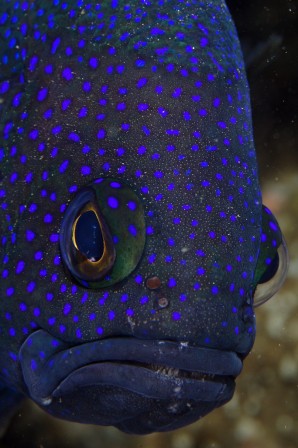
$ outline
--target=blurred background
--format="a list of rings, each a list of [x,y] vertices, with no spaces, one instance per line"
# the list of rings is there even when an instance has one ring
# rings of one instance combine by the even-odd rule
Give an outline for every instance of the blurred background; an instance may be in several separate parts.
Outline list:
[[[67,423],[48,416],[31,403],[26,402],[12,421],[5,436],[0,441],[1,448],[151,448],[298,448],[298,443],[298,210],[298,39],[298,0],[251,0],[247,1],[227,0],[238,30],[246,61],[251,94],[256,148],[259,161],[259,171],[263,194],[263,202],[275,213],[287,241],[291,263],[287,281],[281,291],[271,300],[256,310],[257,322],[257,337],[253,350],[246,360],[242,374],[238,379],[236,392],[232,401],[195,424],[174,432],[140,437],[124,435],[115,429]]]

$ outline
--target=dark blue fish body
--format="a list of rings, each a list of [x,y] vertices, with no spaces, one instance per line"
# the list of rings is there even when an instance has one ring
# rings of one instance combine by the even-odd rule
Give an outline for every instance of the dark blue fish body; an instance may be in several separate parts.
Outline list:
[[[174,429],[194,421],[231,398],[234,390],[234,379],[241,371],[242,361],[253,345],[255,334],[254,303],[275,292],[283,276],[285,251],[279,227],[271,213],[262,206],[253,140],[248,87],[240,47],[234,26],[224,1],[190,1],[68,2],[55,1],[0,2],[1,58],[0,86],[1,252],[2,265],[0,319],[0,417],[6,417],[21,397],[28,396],[53,415],[74,421],[116,426],[126,432],[145,433]],[[263,284],[263,292],[258,294],[257,284]]]

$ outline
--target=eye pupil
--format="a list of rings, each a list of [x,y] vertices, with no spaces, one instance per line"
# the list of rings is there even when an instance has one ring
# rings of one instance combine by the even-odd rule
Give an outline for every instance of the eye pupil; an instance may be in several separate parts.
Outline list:
[[[272,259],[263,275],[262,276],[259,281],[259,284],[265,283],[269,281],[272,277],[273,278],[277,271],[279,266],[279,256],[277,252],[275,256],[273,259]]]
[[[97,261],[103,256],[104,246],[102,234],[96,215],[93,211],[87,211],[80,216],[77,222],[75,232],[75,238],[77,247],[81,253],[82,253],[91,261]]]

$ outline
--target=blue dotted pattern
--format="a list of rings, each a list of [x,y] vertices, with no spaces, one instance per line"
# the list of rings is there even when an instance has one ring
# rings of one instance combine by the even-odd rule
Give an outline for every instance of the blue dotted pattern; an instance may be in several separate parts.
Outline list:
[[[252,132],[248,89],[238,39],[225,3],[221,1],[127,1],[93,2],[52,0],[48,2],[2,0],[0,8],[1,56],[0,100],[1,122],[1,238],[0,377],[13,382],[18,373],[18,349],[25,338],[37,328],[42,328],[61,340],[74,344],[113,335],[134,335],[141,338],[182,340],[195,344],[247,353],[253,342],[255,329],[252,308],[253,278],[260,243],[261,205]],[[87,290],[73,283],[64,269],[59,250],[59,229],[68,204],[83,186],[102,176],[118,178],[129,184],[141,198],[146,212],[146,246],[141,262],[123,285],[96,291]],[[156,291],[146,288],[146,278],[158,276],[162,284]],[[168,307],[158,307],[158,299],[167,297]],[[117,205],[117,189],[108,206]]]

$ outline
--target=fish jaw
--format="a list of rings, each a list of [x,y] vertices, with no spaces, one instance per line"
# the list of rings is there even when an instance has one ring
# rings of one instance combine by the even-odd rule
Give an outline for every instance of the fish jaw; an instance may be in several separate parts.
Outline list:
[[[106,425],[112,425],[127,433],[140,434],[173,430],[194,422],[214,409],[224,404],[232,398],[235,387],[235,378],[240,374],[242,367],[241,358],[234,352],[191,346],[186,342],[143,340],[130,337],[116,337],[90,342],[72,347],[54,338],[43,330],[36,330],[23,344],[20,350],[21,367],[28,395],[43,409],[56,417],[83,423]]]

